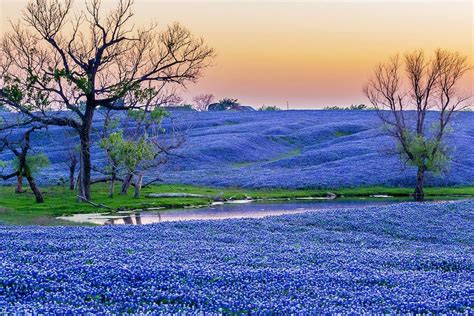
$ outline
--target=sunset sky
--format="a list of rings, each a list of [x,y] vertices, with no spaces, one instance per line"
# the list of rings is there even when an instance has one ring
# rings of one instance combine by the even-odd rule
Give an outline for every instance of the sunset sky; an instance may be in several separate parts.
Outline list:
[[[189,87],[184,95],[189,100],[198,93],[213,93],[217,98],[228,97],[237,98],[243,103],[258,107],[262,105],[276,105],[286,109],[287,100],[292,108],[319,108],[329,105],[345,105],[367,103],[361,89],[376,63],[395,53],[420,48],[430,51],[439,47],[459,51],[468,56],[473,65],[473,6],[472,1],[295,1],[169,1],[135,0],[135,23],[140,24],[155,20],[164,26],[174,21],[179,21],[208,42],[218,52],[213,67],[207,70],[198,84]],[[27,0],[0,0],[1,19],[0,34],[9,28],[8,19],[17,20]],[[472,73],[463,83],[464,89],[473,90]],[[112,5],[113,0],[103,0],[105,7]]]

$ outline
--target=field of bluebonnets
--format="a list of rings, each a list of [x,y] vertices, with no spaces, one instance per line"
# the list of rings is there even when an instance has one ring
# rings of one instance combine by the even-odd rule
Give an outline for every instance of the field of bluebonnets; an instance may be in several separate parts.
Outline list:
[[[382,131],[378,117],[374,111],[311,111],[203,112],[177,111],[172,114],[175,127],[186,131],[186,142],[169,163],[149,173],[150,177],[161,176],[166,182],[216,186],[234,186],[258,188],[269,187],[301,188],[314,187],[346,187],[375,185],[398,186],[414,186],[415,170],[405,167],[393,153],[393,140]],[[444,178],[428,175],[427,184],[435,186],[456,185],[462,186],[474,184],[474,112],[460,112],[452,124],[453,133],[448,140],[454,157]],[[48,134],[36,135],[33,148],[48,155],[52,163],[38,178],[41,183],[55,184],[59,178],[67,176],[67,167],[63,162],[67,157],[67,151],[78,142],[64,139],[64,130],[50,126]],[[105,160],[97,143],[93,151],[94,165],[102,165]],[[96,115],[96,129],[100,126],[100,115]],[[6,152],[0,155],[0,160],[8,160]],[[169,119],[164,125],[170,130]]]
[[[55,314],[112,313],[117,314],[153,312],[177,313],[234,314],[387,313],[439,313],[446,314],[474,312],[472,299],[474,258],[472,246],[474,239],[474,201],[462,201],[433,204],[410,203],[353,210],[331,210],[253,220],[249,219],[216,221],[164,223],[145,226],[73,227],[28,227],[0,226],[0,313]]]
[[[472,297],[474,260],[473,249],[474,201],[422,204],[411,203],[356,209],[319,211],[260,219],[162,223],[143,226],[73,227],[8,226],[0,224],[0,313],[51,314],[117,314],[154,313],[245,314],[383,313],[473,313],[474,307]],[[183,112],[173,112],[174,126],[186,131],[187,142],[168,164],[153,171],[151,176],[159,175],[168,182],[217,186],[268,187],[334,187],[376,185],[404,186],[413,184],[414,171],[403,167],[398,158],[390,153],[391,141],[382,131],[375,113],[370,111],[295,111],[236,113]],[[446,177],[428,177],[428,185],[474,185],[474,113],[458,113],[449,142],[454,154]],[[55,184],[58,179],[67,175],[65,160],[76,139],[64,139],[64,131],[52,126],[47,132],[34,135],[33,149],[47,154],[52,162],[37,179],[43,184]],[[96,143],[93,150],[95,166],[103,164],[104,159]],[[0,160],[10,159],[5,152]],[[170,131],[170,121],[164,125]]]

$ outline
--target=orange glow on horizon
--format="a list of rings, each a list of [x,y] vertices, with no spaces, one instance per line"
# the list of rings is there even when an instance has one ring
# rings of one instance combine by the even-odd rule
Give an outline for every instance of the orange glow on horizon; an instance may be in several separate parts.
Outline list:
[[[184,95],[190,101],[195,94],[212,93],[218,98],[227,97],[237,98],[243,103],[258,107],[264,104],[275,105],[285,108],[287,100],[292,108],[314,108],[329,105],[345,105],[367,103],[362,91],[362,87],[377,63],[385,60],[391,55],[421,48],[429,53],[436,48],[444,48],[462,52],[474,65],[473,50],[473,3],[469,1],[382,1],[349,0],[329,1],[321,0],[296,2],[244,1],[197,1],[135,0],[135,24],[156,20],[162,26],[178,20],[195,34],[204,37],[209,45],[215,48],[218,56],[214,61],[214,66],[206,71],[198,83],[190,86]],[[1,19],[0,34],[8,29],[8,19],[17,20],[27,0],[0,0]],[[462,84],[463,89],[473,91],[473,76],[472,71]],[[114,0],[103,0],[105,10],[114,4]]]

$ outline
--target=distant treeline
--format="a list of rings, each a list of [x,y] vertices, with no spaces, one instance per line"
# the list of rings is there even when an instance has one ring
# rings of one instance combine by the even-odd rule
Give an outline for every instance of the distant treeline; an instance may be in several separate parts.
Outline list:
[[[369,107],[364,104],[360,104],[356,105],[352,104],[354,105],[346,106],[347,107],[341,106],[328,106],[324,107],[324,110],[375,110],[375,108],[373,107]]]

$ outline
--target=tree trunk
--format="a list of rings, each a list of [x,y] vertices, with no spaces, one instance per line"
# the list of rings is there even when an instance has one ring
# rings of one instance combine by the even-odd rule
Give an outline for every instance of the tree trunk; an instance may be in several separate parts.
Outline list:
[[[424,199],[424,170],[421,168],[419,168],[417,174],[417,178],[416,187],[414,193],[414,197],[415,201],[420,202],[422,202]]]
[[[142,174],[138,174],[136,178],[135,185],[135,189],[134,198],[140,198],[142,184],[143,176]]]
[[[23,175],[21,170],[17,177],[17,182],[15,190],[15,193],[23,193]]]
[[[133,174],[129,173],[125,178],[123,182],[120,194],[122,195],[126,195],[131,184],[133,179]]]
[[[115,190],[115,186],[116,174],[115,167],[112,167],[112,171],[110,185],[109,193],[109,197],[113,197],[114,195]]]
[[[80,183],[80,172],[79,172],[76,177],[75,186],[74,185],[74,190],[78,189],[78,187]]]
[[[86,109],[84,116],[82,129],[79,134],[80,140],[80,181],[78,189],[78,193],[80,202],[84,199],[91,201],[91,154],[90,150],[91,144],[91,138],[90,140],[91,133],[93,116],[94,106],[90,104],[93,102],[88,100],[87,102]]]
[[[30,187],[35,196],[36,202],[39,203],[43,203],[44,201],[44,200],[43,196],[36,183],[33,177],[31,176],[27,176],[27,179]]]
[[[71,164],[69,167],[69,187],[72,192],[75,188],[75,171],[77,163],[77,160],[75,156],[71,157]]]
[[[78,195],[86,200],[90,200],[91,196],[90,191],[90,181],[91,165],[90,148],[90,144],[89,135],[80,133],[81,142],[80,163],[80,179],[78,189]],[[82,201],[81,197],[79,200]]]

